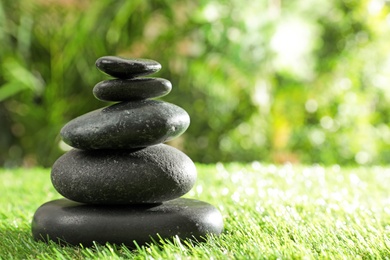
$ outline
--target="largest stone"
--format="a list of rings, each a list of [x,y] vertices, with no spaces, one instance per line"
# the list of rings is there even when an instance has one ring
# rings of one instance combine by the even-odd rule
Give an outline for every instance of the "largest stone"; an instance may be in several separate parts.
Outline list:
[[[188,128],[190,121],[189,116],[185,110],[175,105],[166,102],[153,100],[142,100],[144,101],[124,102],[90,112],[74,119],[66,124],[62,129],[60,133],[65,143],[73,147],[86,150],[91,149],[129,149],[149,146],[168,141],[182,134]]]
[[[90,151],[72,150],[59,158],[52,167],[51,177],[53,185],[60,194],[69,199],[83,203],[102,204],[120,204],[153,203],[165,201],[177,198],[188,192],[193,186],[196,180],[196,167],[189,157],[180,151],[167,145],[161,144],[134,151],[128,150],[96,150]]]
[[[37,210],[32,220],[32,232],[35,240],[52,241],[76,245],[91,246],[96,242],[103,245],[108,242],[113,244],[124,245],[131,247],[135,247],[134,241],[139,245],[160,240],[158,236],[167,239],[177,236],[182,239],[191,239],[204,240],[208,234],[219,235],[223,229],[223,220],[219,211],[208,203],[196,200],[180,198],[160,204],[151,204],[128,206],[101,206],[81,204],[64,199],[57,200],[46,203]]]

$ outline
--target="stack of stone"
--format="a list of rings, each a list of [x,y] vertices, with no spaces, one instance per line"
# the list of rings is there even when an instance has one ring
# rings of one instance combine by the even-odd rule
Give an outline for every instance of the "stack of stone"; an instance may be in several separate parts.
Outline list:
[[[64,242],[68,244],[90,246],[95,242],[102,244],[110,243],[134,246],[134,241],[138,244],[143,244],[153,241],[158,237],[169,238],[175,237],[201,239],[207,234],[219,235],[223,230],[223,222],[220,212],[210,204],[198,200],[179,198],[192,188],[196,180],[196,168],[190,158],[180,151],[162,143],[176,138],[188,128],[190,120],[186,111],[176,105],[152,99],[168,94],[172,87],[169,81],[161,78],[141,77],[158,71],[162,66],[155,61],[143,59],[126,59],[108,56],[97,60],[96,65],[99,70],[117,79],[106,80],[99,83],[92,90],[97,99],[119,103],[90,112],[75,119],[66,124],[60,132],[64,142],[75,148],[59,158],[52,167],[51,178],[53,185],[65,198],[48,202],[43,205],[36,211],[32,223],[32,233],[36,240]]]

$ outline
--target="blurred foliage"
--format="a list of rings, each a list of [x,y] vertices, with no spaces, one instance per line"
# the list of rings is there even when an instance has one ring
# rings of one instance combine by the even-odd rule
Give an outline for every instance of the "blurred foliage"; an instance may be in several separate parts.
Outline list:
[[[191,115],[191,126],[182,137],[174,140],[171,144],[185,151],[193,160],[201,162],[265,160],[275,162],[293,162],[335,164],[385,164],[390,162],[390,91],[386,90],[390,83],[390,2],[383,0],[299,0],[295,1],[265,0],[258,1],[224,0],[195,1],[89,0],[0,0],[0,158],[0,164],[9,167],[20,165],[29,166],[37,165],[50,166],[65,148],[58,135],[62,126],[74,117],[108,104],[95,100],[91,92],[94,84],[107,78],[95,69],[94,62],[98,57],[108,55],[155,59],[164,67],[156,76],[168,79],[173,83],[173,91],[163,99],[183,107]]]

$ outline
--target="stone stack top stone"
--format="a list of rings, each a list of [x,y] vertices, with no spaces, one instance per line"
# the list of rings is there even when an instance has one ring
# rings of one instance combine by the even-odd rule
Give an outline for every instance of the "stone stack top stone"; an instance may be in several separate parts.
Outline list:
[[[147,59],[129,59],[113,56],[105,56],[100,58],[96,62],[96,67],[101,71],[106,74],[116,78],[125,79],[152,74],[160,70],[162,65],[156,61]]]

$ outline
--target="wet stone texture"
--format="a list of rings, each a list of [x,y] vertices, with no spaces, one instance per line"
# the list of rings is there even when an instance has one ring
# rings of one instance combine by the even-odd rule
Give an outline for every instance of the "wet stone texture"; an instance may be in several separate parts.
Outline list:
[[[106,56],[96,60],[96,65],[99,70],[117,79],[103,81],[94,86],[93,92],[96,98],[105,101],[118,101],[119,103],[84,114],[68,122],[61,130],[61,136],[64,142],[75,148],[66,153],[57,160],[52,167],[51,178],[53,187],[66,198],[45,203],[35,212],[32,223],[33,239],[47,241],[51,240],[65,244],[92,246],[94,241],[101,244],[108,242],[133,247],[135,241],[140,245],[159,240],[157,234],[166,240],[178,235],[179,239],[192,239],[201,240],[208,234],[219,235],[223,230],[223,221],[220,212],[213,206],[205,202],[180,198],[192,188],[196,180],[197,172],[194,164],[189,157],[177,149],[162,143],[178,137],[189,127],[190,119],[186,111],[175,105],[162,101],[150,100],[168,94],[172,87],[167,79],[140,77],[157,72],[162,67],[157,61],[141,59],[128,59],[111,56]]]

